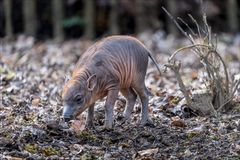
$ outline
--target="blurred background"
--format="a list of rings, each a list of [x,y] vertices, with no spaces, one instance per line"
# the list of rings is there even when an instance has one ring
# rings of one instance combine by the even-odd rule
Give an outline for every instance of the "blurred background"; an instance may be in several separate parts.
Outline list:
[[[223,33],[235,34],[240,32],[240,1],[238,0],[181,0],[96,0],[0,0],[0,37],[6,37],[13,38],[23,34],[27,36],[31,36],[38,40],[54,39],[60,41],[68,39],[74,39],[84,37],[88,39],[94,39],[109,35],[120,34],[136,35],[145,31],[154,32],[161,30],[168,34],[173,34],[175,37],[181,35],[173,23],[162,9],[164,7],[175,17],[181,17],[187,22],[189,26],[195,28],[195,25],[187,15],[187,14],[191,14],[197,21],[202,22],[202,11],[206,12],[209,23],[212,27],[214,32],[219,33],[225,32]],[[187,29],[184,24],[181,24],[183,28]]]

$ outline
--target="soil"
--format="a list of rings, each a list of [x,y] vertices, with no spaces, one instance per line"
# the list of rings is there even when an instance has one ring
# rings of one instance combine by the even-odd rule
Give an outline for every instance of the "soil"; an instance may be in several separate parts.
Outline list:
[[[239,89],[235,95],[232,109],[224,113],[218,113],[217,115],[201,117],[192,111],[186,108],[183,96],[179,89],[175,78],[173,72],[167,72],[161,77],[154,66],[150,64],[146,78],[146,85],[153,94],[150,98],[149,107],[150,116],[155,125],[141,127],[138,122],[140,118],[140,104],[138,100],[130,120],[126,122],[121,122],[121,116],[124,109],[125,101],[120,94],[115,107],[114,118],[114,126],[113,130],[104,130],[103,126],[104,120],[104,99],[100,101],[96,104],[94,123],[95,128],[89,129],[85,128],[85,113],[83,113],[79,119],[67,124],[62,121],[61,116],[63,105],[62,106],[61,94],[66,76],[70,74],[75,64],[81,55],[93,42],[84,40],[74,40],[61,43],[51,42],[35,42],[33,38],[27,37],[20,37],[14,41],[7,41],[3,43],[3,54],[0,55],[1,92],[0,115],[0,159],[81,159],[85,160],[94,159],[202,159],[240,159],[240,93]],[[194,87],[201,84],[201,80],[198,75],[202,70],[190,55],[187,59],[183,57],[178,58],[186,62],[182,71],[184,82],[190,84]],[[240,51],[240,44],[232,43],[226,59],[230,71],[233,75],[239,73],[240,67],[239,61],[240,57],[236,51]],[[160,64],[164,64],[169,56],[169,54],[156,48],[161,48],[161,45],[152,40],[155,45],[147,47],[154,48],[156,54],[155,57]],[[180,42],[184,44],[186,40],[177,40]],[[172,45],[170,48],[174,50],[176,46]],[[223,42],[218,45],[228,45]],[[168,38],[164,40],[168,44]],[[195,63],[190,65],[189,61]]]

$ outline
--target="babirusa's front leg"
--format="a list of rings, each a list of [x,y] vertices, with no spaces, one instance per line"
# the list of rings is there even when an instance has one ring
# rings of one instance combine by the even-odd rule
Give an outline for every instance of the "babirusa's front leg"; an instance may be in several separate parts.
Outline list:
[[[107,129],[112,129],[113,125],[113,113],[115,102],[118,96],[119,89],[111,89],[113,90],[109,90],[107,96],[107,98],[105,106],[105,121],[104,128]]]
[[[88,109],[87,118],[86,123],[86,127],[89,128],[93,128],[94,127],[93,123],[94,113],[94,107],[95,103],[94,103],[91,105],[90,106]]]

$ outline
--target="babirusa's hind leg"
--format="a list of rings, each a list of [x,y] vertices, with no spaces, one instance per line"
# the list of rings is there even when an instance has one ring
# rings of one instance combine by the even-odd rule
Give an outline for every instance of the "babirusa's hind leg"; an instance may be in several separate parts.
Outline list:
[[[147,94],[145,92],[144,95],[140,97],[142,105],[141,116],[141,124],[144,125],[148,122],[149,117],[148,112],[148,105],[149,99]]]
[[[142,87],[136,87],[134,88],[139,96],[142,104],[141,115],[141,119],[140,124],[143,125],[149,124],[153,124],[152,120],[149,118],[148,107],[148,103],[149,101],[147,87],[146,89],[145,85]]]
[[[126,106],[123,114],[125,120],[128,120],[130,117],[133,111],[134,106],[136,101],[137,95],[132,88],[127,89],[121,90],[121,91],[123,95],[127,100]]]

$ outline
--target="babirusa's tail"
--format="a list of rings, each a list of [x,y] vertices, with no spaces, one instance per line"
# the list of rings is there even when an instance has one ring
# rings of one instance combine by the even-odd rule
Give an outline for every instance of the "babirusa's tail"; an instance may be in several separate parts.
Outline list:
[[[152,54],[148,49],[148,55],[155,65],[161,77],[161,72],[159,67],[156,61],[152,55]]]

